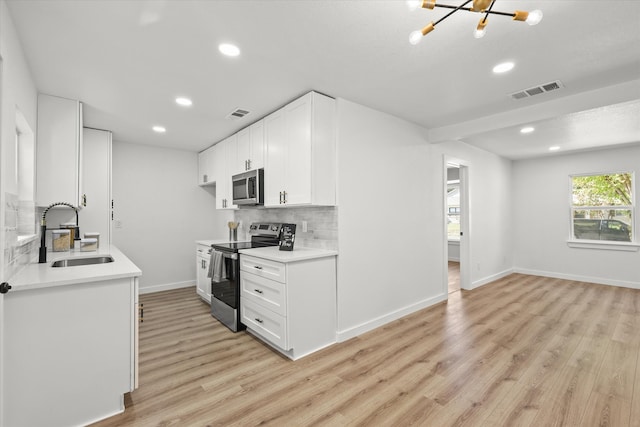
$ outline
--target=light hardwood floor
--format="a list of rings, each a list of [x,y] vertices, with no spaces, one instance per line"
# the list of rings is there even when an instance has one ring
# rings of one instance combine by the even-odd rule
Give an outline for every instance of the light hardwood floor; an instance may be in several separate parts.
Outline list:
[[[460,290],[460,263],[455,261],[448,261],[448,293],[456,292]]]
[[[260,424],[278,426],[409,426],[562,426],[640,426],[640,290],[629,289],[515,274],[475,290],[451,293],[448,302],[425,309],[351,340],[333,346],[295,362],[283,358],[244,332],[233,334],[210,317],[208,307],[197,298],[192,288],[141,296],[146,315],[140,329],[140,388],[126,397],[127,411],[95,425],[104,426],[250,426]]]

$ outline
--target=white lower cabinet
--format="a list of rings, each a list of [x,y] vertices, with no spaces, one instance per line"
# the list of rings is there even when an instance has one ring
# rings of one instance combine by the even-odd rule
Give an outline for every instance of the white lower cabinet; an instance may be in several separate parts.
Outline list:
[[[208,275],[210,259],[212,248],[206,245],[198,244],[196,254],[196,292],[203,300],[209,304],[211,304],[211,279]]]
[[[295,360],[334,343],[336,339],[336,256],[331,256],[292,262],[278,262],[248,255],[241,254],[241,313],[242,321],[250,332],[290,358]]]

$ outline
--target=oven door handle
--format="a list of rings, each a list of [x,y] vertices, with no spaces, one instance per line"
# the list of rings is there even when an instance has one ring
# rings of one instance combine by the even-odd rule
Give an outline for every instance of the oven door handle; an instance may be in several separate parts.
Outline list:
[[[233,260],[237,260],[238,258],[238,254],[236,253],[228,253],[219,251],[222,253],[222,254],[224,258],[232,259]]]

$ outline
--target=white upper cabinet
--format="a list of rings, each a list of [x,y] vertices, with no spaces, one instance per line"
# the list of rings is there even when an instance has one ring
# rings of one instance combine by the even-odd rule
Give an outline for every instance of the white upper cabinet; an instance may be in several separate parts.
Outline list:
[[[36,171],[36,205],[45,206],[58,202],[66,202],[78,207],[82,205],[82,105],[79,101],[48,95],[38,94],[37,140],[36,149],[37,156]]]
[[[213,184],[215,183],[214,172],[214,158],[213,160],[214,152],[213,147],[203,151],[198,154],[198,184],[200,186]]]
[[[232,184],[231,177],[233,173],[232,168],[237,161],[237,152],[236,135],[232,135],[212,147],[213,151],[213,174],[216,185],[216,209],[234,209],[238,206],[233,205],[232,188]]]
[[[264,122],[261,120],[242,130],[237,133],[237,160],[234,174],[265,167],[264,166]]]
[[[265,206],[326,205],[335,205],[336,199],[335,120],[335,100],[315,92],[311,92],[264,118],[264,136],[266,149],[265,162]]]

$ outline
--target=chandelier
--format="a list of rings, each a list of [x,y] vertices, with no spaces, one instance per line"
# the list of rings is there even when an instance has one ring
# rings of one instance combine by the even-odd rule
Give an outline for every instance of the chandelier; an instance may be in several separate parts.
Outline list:
[[[540,10],[536,10],[529,12],[516,10],[513,14],[492,10],[496,0],[467,0],[458,6],[449,5],[436,3],[437,0],[408,0],[407,3],[411,11],[420,8],[433,9],[437,7],[453,10],[435,22],[431,22],[420,30],[417,30],[411,33],[409,39],[410,43],[414,45],[418,43],[425,35],[434,30],[436,25],[456,12],[461,10],[483,14],[474,33],[475,38],[482,38],[485,34],[489,14],[495,15],[510,16],[513,20],[526,22],[530,25],[537,25],[541,20],[543,15]],[[466,6],[472,2],[472,6],[468,7]]]

